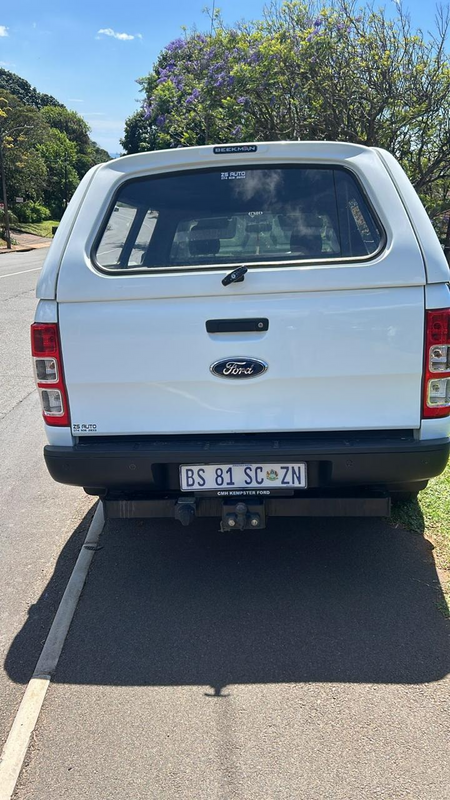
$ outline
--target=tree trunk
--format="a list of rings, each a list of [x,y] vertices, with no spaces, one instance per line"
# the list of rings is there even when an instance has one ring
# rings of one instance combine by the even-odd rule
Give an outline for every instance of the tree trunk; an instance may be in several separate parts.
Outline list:
[[[446,256],[447,260],[450,266],[450,212],[449,215],[447,222],[447,228],[445,240],[444,245],[444,253]]]
[[[6,183],[4,167],[4,161],[2,147],[0,141],[0,175],[3,198],[4,209],[5,225],[5,238],[7,246],[7,249],[11,249],[11,239],[9,218],[7,197],[6,192]]]

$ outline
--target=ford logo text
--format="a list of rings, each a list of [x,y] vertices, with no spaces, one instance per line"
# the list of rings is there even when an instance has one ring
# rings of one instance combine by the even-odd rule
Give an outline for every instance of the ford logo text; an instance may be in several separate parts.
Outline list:
[[[256,377],[264,373],[268,369],[268,365],[263,361],[259,359],[237,357],[220,360],[211,365],[210,369],[213,374],[220,377],[234,379],[240,379]]]

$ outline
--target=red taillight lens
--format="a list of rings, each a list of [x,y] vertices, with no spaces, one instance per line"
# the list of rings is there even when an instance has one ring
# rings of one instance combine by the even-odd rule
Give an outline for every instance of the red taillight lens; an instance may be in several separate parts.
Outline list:
[[[34,323],[31,327],[31,344],[36,382],[40,396],[44,420],[48,425],[57,426],[70,426],[70,420],[69,409],[65,385],[59,338],[58,325],[54,323]]]
[[[423,418],[434,418],[450,416],[450,308],[446,309],[430,310],[426,312],[426,328],[425,351],[424,379]]]
[[[32,353],[34,357],[43,356],[56,356],[59,352],[58,333],[56,324],[41,324],[35,323],[31,326],[32,338]]]

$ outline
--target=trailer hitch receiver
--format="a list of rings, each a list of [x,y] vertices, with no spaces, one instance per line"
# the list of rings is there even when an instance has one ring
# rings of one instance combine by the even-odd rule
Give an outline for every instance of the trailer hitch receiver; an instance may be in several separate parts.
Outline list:
[[[226,500],[223,504],[222,511],[221,531],[224,532],[237,529],[242,531],[248,529],[256,530],[265,528],[265,512],[264,501],[237,501],[239,502]]]

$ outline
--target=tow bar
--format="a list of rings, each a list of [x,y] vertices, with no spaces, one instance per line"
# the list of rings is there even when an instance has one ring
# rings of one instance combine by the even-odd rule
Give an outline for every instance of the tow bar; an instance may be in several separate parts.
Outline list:
[[[374,488],[361,493],[337,495],[304,496],[287,498],[274,496],[262,499],[243,497],[229,498],[185,496],[187,497],[157,498],[137,496],[119,497],[108,494],[103,501],[106,518],[175,518],[184,526],[188,526],[198,518],[213,517],[222,519],[220,527],[223,532],[229,532],[235,530],[263,530],[269,517],[387,517],[390,513],[390,497],[386,491]]]
[[[224,501],[222,508],[221,532],[226,532],[237,528],[242,531],[246,529],[264,529],[266,523],[264,501],[247,503],[247,502]]]

